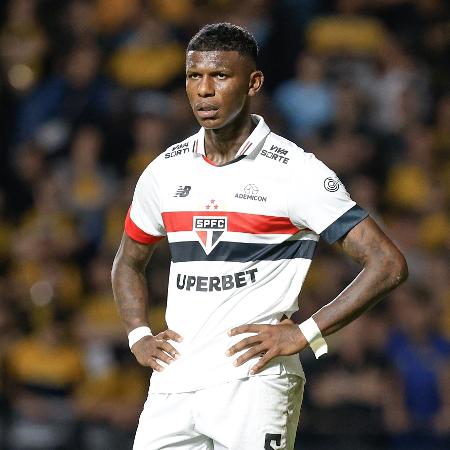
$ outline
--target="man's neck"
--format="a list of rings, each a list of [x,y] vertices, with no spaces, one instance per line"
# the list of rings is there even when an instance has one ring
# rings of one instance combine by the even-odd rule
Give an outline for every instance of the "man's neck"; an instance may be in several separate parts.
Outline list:
[[[205,152],[208,159],[217,165],[223,165],[234,159],[238,150],[255,128],[256,126],[249,113],[248,113],[238,118],[231,123],[224,127],[219,129],[205,129]]]

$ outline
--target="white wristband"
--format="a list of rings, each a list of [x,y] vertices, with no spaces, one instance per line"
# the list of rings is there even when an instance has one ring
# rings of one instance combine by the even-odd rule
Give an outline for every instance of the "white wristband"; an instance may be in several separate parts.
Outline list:
[[[152,334],[151,329],[147,326],[142,326],[134,329],[128,334],[129,347],[131,349],[133,345],[141,339],[146,336],[152,336]]]
[[[319,328],[312,317],[298,325],[301,331],[307,340],[317,359],[324,354],[328,352],[328,347],[326,342],[323,337]]]

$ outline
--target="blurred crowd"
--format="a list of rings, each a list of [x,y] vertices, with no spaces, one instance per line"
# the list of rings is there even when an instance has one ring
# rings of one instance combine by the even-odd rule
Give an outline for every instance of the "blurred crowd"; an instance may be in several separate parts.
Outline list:
[[[360,319],[330,338],[330,355],[317,361],[307,349],[301,356],[308,380],[296,448],[304,450],[434,450],[450,448],[450,87],[450,10],[447,0],[3,0],[0,4],[0,446],[1,450],[129,450],[148,385],[149,373],[135,363],[113,303],[109,270],[123,230],[123,223],[138,175],[163,149],[197,131],[184,91],[184,47],[192,35],[205,23],[227,21],[247,27],[260,43],[260,65],[266,76],[264,93],[255,99],[254,111],[264,116],[272,129],[315,154],[337,172],[355,200],[372,214],[405,254],[411,271],[409,281]],[[301,295],[298,321],[306,318],[341,291],[360,269],[333,248],[321,244]],[[165,329],[164,314],[170,254],[163,242],[152,259],[148,273],[151,301],[150,322],[155,332]]]

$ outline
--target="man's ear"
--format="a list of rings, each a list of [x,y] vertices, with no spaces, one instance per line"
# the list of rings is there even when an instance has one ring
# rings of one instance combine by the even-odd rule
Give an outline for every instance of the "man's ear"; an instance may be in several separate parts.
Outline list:
[[[262,72],[260,71],[253,71],[250,75],[248,94],[250,96],[255,96],[259,91],[262,87],[264,80],[264,76]]]

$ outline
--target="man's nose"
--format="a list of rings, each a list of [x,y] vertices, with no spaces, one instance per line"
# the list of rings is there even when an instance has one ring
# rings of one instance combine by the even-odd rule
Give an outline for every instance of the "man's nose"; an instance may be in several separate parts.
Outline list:
[[[201,80],[198,87],[198,95],[201,97],[207,97],[214,96],[215,91],[214,90],[214,84],[212,78],[207,76],[203,76]]]

